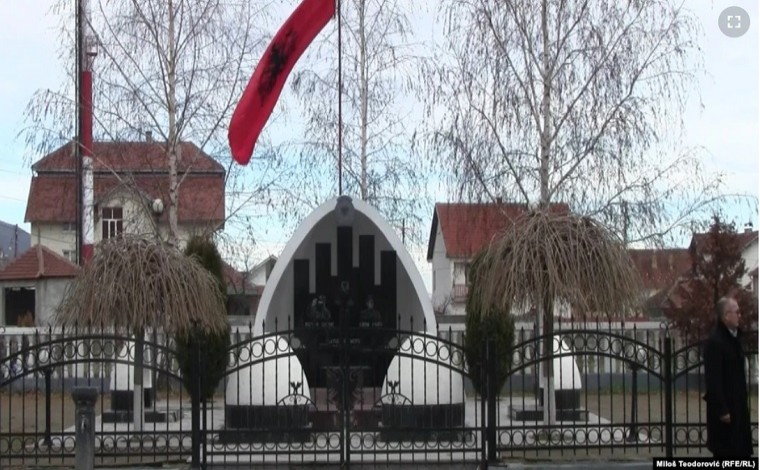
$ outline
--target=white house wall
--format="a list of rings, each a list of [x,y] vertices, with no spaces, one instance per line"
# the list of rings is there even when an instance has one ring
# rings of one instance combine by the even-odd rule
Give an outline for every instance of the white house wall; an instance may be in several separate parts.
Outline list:
[[[262,286],[266,284],[267,280],[267,276],[266,269],[268,263],[263,263],[259,268],[253,271],[249,283],[251,285],[258,286]]]
[[[68,279],[58,279],[53,278],[40,280],[36,283],[35,304],[35,320],[37,325],[48,325],[52,323],[56,311],[62,300],[71,281]]]
[[[31,223],[32,240],[32,244],[39,244],[47,247],[56,253],[62,256],[65,250],[74,250],[76,243],[76,231],[64,231],[64,223]]]
[[[756,239],[746,247],[742,253],[743,258],[745,263],[745,274],[742,278],[741,283],[742,286],[745,286],[750,283],[751,277],[748,275],[751,271],[758,267],[758,240]]]
[[[150,236],[155,235],[155,230],[149,214],[140,202],[133,200],[131,196],[122,192],[100,202],[97,208],[112,207],[121,207],[123,211],[123,228],[125,232],[133,235]],[[40,244],[63,256],[65,251],[73,251],[76,246],[76,233],[72,231],[64,231],[65,223],[31,223],[32,244]],[[187,242],[193,235],[209,233],[213,228],[204,224],[180,223],[178,227],[179,248],[183,249]],[[101,210],[95,217],[95,243],[99,242],[103,239]],[[166,240],[169,234],[168,224],[161,222],[159,226],[159,238]]]
[[[440,224],[438,224],[434,245],[432,261],[432,270],[434,278],[434,285],[432,297],[433,308],[437,310],[442,306],[447,303],[451,294],[452,286],[452,275],[453,269],[451,261],[447,257],[445,243]]]

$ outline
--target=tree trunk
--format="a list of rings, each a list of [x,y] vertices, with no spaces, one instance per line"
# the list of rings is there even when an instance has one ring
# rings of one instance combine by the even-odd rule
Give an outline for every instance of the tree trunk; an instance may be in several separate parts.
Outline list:
[[[367,135],[368,129],[368,73],[365,17],[366,11],[366,0],[360,0],[358,3],[358,14],[359,18],[358,29],[358,34],[360,43],[359,50],[360,84],[360,140],[361,184],[361,199],[366,201],[368,198],[368,158],[367,153],[368,139]]]
[[[168,30],[166,62],[167,82],[168,139],[167,146],[169,173],[169,203],[168,207],[169,229],[168,241],[172,246],[176,246],[178,241],[178,193],[179,189],[178,170],[178,159],[182,157],[179,153],[178,141],[176,91],[176,84],[177,78],[176,74],[177,54],[174,34],[175,12],[173,8],[173,0],[168,0]]]
[[[547,210],[550,202],[549,181],[549,173],[551,142],[551,115],[550,111],[551,81],[549,62],[549,40],[547,0],[542,0],[541,22],[543,46],[542,59],[543,66],[542,75],[543,86],[542,105],[542,126],[540,130],[540,163],[539,167],[540,189],[540,206]],[[542,311],[538,314],[544,319],[539,332],[545,335],[543,350],[545,366],[543,376],[544,404],[543,411],[545,424],[552,425],[556,422],[555,399],[553,373],[553,307],[554,301],[545,292],[542,296]]]
[[[545,424],[551,426],[556,424],[556,392],[553,378],[554,374],[553,361],[554,357],[553,344],[554,335],[553,314],[553,300],[545,296],[542,307],[543,327],[542,331],[544,335],[543,350],[544,364],[542,377],[543,387],[543,416]]]
[[[543,87],[542,102],[541,106],[542,110],[542,126],[540,130],[540,163],[539,167],[540,189],[540,202],[541,206],[548,205],[550,201],[549,184],[549,173],[551,140],[551,116],[550,109],[551,87],[551,82],[549,62],[549,41],[547,0],[542,0],[542,14],[541,21],[543,44],[542,60],[543,64],[542,77]]]

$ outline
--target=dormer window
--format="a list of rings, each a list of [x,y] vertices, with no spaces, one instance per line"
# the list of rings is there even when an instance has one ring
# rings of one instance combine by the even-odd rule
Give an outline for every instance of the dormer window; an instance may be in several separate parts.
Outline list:
[[[123,209],[120,207],[106,207],[101,210],[102,228],[102,239],[108,239],[118,237],[123,233]]]

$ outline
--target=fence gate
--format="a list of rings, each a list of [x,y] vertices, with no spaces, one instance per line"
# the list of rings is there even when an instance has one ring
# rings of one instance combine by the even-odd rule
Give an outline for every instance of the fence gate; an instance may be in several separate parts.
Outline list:
[[[540,356],[545,336],[538,334],[537,328],[517,330],[511,368],[497,400],[488,400],[495,406],[498,419],[496,442],[499,459],[586,457],[601,458],[673,456],[712,456],[706,448],[705,405],[702,398],[705,392],[701,341],[670,337],[668,329],[640,330],[633,328],[614,330],[591,324],[586,328],[558,328],[551,341],[555,399],[554,419],[547,423],[543,413],[543,386],[540,377],[549,360]],[[758,433],[757,412],[757,349],[749,346],[746,351],[753,445],[757,446]],[[746,344],[756,344],[756,337]]]
[[[145,387],[143,399],[144,410],[142,422],[134,422],[132,387],[136,344],[133,336],[119,335],[100,330],[30,328],[18,335],[0,335],[0,467],[32,465],[73,465],[76,449],[74,421],[75,407],[71,392],[77,386],[95,387],[98,392],[95,407],[95,461],[97,465],[144,464],[187,460],[191,454],[191,425],[184,418],[190,414],[189,408],[181,405],[189,399],[182,387],[176,354],[166,337],[148,334],[144,342],[143,380]]]
[[[460,346],[426,334],[385,329],[367,322],[355,327],[338,327],[331,324],[307,323],[301,327],[260,336],[233,334],[234,340],[228,351],[229,363],[223,381],[224,399],[205,404],[203,413],[204,465],[213,468],[214,464],[241,464],[322,463],[345,467],[352,463],[423,462],[451,462],[480,461],[483,457],[482,435],[484,403],[466,386],[465,358]]]

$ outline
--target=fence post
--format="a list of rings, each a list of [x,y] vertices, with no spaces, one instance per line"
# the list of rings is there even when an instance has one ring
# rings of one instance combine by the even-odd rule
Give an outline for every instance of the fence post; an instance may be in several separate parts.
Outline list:
[[[76,448],[75,457],[75,468],[79,470],[94,470],[95,439],[95,419],[94,406],[97,399],[98,391],[96,387],[76,387],[72,392],[72,396],[75,403],[76,410],[75,429]]]
[[[51,376],[52,372],[51,367],[47,367],[44,369],[45,393],[45,434],[44,443],[49,446],[51,443],[51,417],[52,413],[51,392],[52,394],[51,385]]]
[[[486,345],[487,394],[487,430],[488,452],[488,462],[495,462],[497,459],[496,444],[496,418],[497,414],[496,405],[496,398],[498,394],[498,386],[496,378],[496,359],[495,348],[492,340],[488,339]]]
[[[673,340],[667,333],[663,339],[664,345],[664,355],[663,359],[665,390],[665,445],[666,457],[672,458],[674,453],[673,444],[673,395],[674,389],[672,368],[673,366]]]
[[[194,373],[192,375],[193,379],[191,397],[191,442],[192,449],[191,464],[191,468],[196,469],[200,468],[201,430],[200,431],[201,413],[200,399],[201,391],[201,369],[199,336],[197,326],[194,326],[191,335],[191,348],[192,352],[191,367]]]
[[[480,391],[480,418],[481,452],[481,468],[488,470],[488,452],[487,448],[488,438],[488,422],[487,417],[488,385],[487,371],[486,367],[488,355],[487,342],[483,342],[480,346],[480,351],[482,360],[480,367],[480,374],[479,378],[481,386]]]

